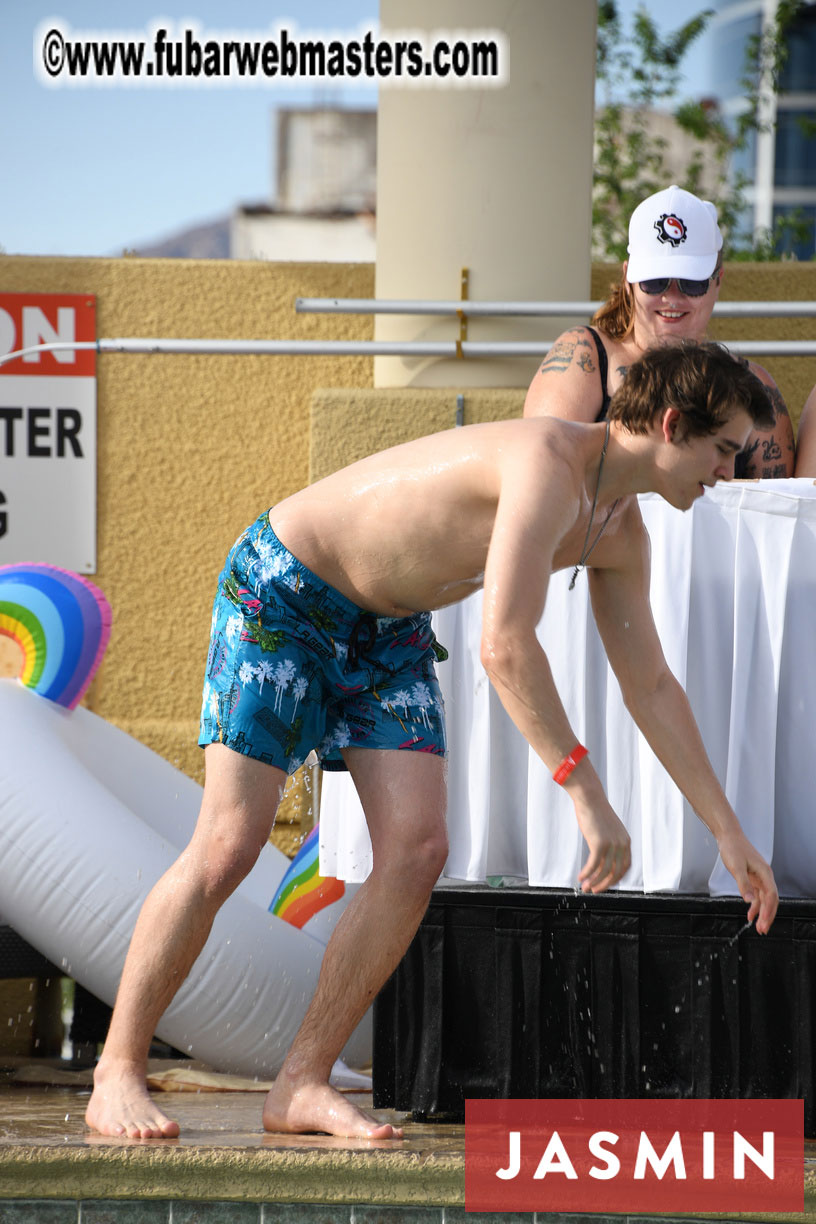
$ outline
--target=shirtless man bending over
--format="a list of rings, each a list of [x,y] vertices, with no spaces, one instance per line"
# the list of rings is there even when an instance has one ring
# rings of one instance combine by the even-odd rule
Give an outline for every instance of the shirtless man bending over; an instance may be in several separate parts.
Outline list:
[[[207,774],[201,814],[191,843],[148,896],[137,922],[87,1114],[87,1124],[107,1135],[174,1137],[180,1129],[149,1098],[144,1081],[148,1048],[158,1021],[203,948],[217,910],[251,868],[271,829],[286,777],[314,746],[326,767],[348,767],[363,803],[373,846],[374,870],[343,913],[325,952],[316,992],[263,1109],[265,1129],[398,1139],[402,1131],[365,1115],[328,1085],[330,1071],[351,1032],[398,963],[415,932],[446,859],[444,728],[435,675],[429,612],[484,586],[482,661],[505,706],[526,739],[569,793],[589,853],[578,878],[584,891],[599,892],[618,882],[630,866],[630,843],[567,719],[536,635],[552,571],[592,561],[588,576],[595,619],[630,712],[660,760],[712,834],[760,933],[770,929],[779,902],[771,869],[745,837],[709,763],[684,692],[666,665],[649,608],[649,545],[635,494],[653,490],[684,510],[717,481],[733,477],[734,461],[753,428],[770,428],[773,415],[760,384],[717,345],[691,343],[652,350],[634,365],[613,399],[607,423],[583,424],[548,417],[475,425],[427,437],[365,459],[301,491],[262,515],[234,545],[218,585],[202,718]],[[263,658],[292,661],[285,691],[252,679]]]

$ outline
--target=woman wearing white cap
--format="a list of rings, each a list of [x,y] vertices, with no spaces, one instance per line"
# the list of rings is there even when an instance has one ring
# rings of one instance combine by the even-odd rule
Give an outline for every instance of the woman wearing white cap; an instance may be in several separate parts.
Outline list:
[[[603,420],[610,400],[631,364],[653,345],[684,339],[704,340],[722,278],[722,239],[714,205],[674,185],[645,199],[633,212],[629,227],[628,260],[624,261],[620,281],[613,286],[609,298],[596,313],[590,327],[578,326],[563,333],[555,342],[529,387],[524,409],[525,416],[550,415],[585,421]],[[783,398],[770,374],[750,361],[749,367],[765,386],[777,418],[772,430],[752,433],[746,450],[737,456],[735,475],[745,477],[788,477],[794,473],[794,434]]]

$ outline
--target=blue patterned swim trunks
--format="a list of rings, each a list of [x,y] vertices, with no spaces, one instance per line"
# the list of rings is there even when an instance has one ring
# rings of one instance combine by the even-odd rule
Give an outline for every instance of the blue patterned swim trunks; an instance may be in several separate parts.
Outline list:
[[[215,599],[198,743],[202,746],[216,742],[293,774],[314,748],[324,770],[345,770],[341,749],[351,747],[419,751],[446,755],[443,703],[433,664],[447,655],[432,633],[430,612],[402,618],[379,617],[360,608],[298,561],[275,536],[266,512],[235,541],[221,574]]]

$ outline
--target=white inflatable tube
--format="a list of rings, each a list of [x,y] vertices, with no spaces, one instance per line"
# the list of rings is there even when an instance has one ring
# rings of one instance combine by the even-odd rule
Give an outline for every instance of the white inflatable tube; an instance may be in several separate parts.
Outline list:
[[[0,680],[0,913],[30,943],[99,998],[112,1005],[135,921],[146,895],[189,840],[200,807],[201,788],[145,746],[82,707],[68,711],[12,680]],[[298,929],[267,911],[290,860],[270,844],[265,846],[253,871],[220,910],[205,948],[156,1030],[162,1039],[222,1071],[268,1079],[277,1072],[316,985],[326,939],[349,894]],[[362,1065],[371,1058],[370,1012],[347,1044],[342,1056],[351,1066]]]

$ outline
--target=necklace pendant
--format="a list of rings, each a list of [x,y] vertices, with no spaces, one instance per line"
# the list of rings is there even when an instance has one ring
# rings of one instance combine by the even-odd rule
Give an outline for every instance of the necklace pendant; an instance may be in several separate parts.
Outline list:
[[[575,586],[576,580],[580,571],[581,567],[580,565],[576,565],[571,578],[568,588],[569,591],[573,590]]]

